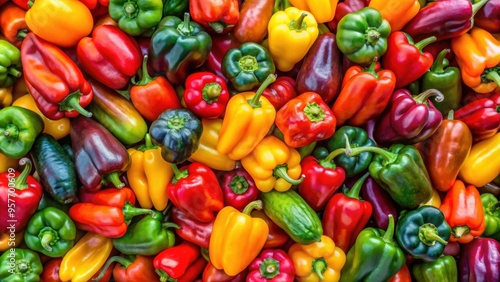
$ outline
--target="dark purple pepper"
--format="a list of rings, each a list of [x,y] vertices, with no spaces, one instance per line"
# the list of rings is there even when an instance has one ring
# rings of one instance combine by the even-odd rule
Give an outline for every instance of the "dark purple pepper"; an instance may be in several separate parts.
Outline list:
[[[372,216],[374,219],[378,228],[385,230],[387,229],[389,221],[388,220],[388,215],[392,213],[395,223],[397,222],[398,214],[397,210],[393,201],[390,195],[382,188],[369,176],[365,181],[361,190],[361,195],[362,199],[369,202],[372,206]]]
[[[488,282],[496,282],[500,281],[500,243],[494,239],[488,238],[480,238],[478,237],[469,243],[464,245],[461,247],[460,258],[458,262],[458,268],[459,274],[457,279],[461,282],[475,281]]]
[[[500,33],[500,0],[489,0],[478,12],[474,17],[474,25],[478,27],[482,28],[492,33]]]

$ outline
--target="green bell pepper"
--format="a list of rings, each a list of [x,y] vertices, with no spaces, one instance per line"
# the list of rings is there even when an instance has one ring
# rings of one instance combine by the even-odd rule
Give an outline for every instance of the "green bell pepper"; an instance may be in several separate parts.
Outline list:
[[[212,42],[210,35],[205,31],[203,27],[196,23],[191,21],[188,13],[184,13],[184,21],[177,17],[171,16],[164,17],[158,25],[152,36],[148,52],[148,65],[151,69],[160,74],[165,74],[167,78],[172,84],[177,85],[181,84],[187,77],[192,69],[199,67],[205,62],[211,50]]]
[[[482,235],[484,237],[490,237],[495,234],[500,232],[500,203],[494,195],[490,193],[481,193],[481,199],[484,212],[485,222],[485,229]]]
[[[6,40],[0,40],[0,88],[8,87],[14,84],[18,78],[22,76],[21,69],[21,57],[20,50]]]
[[[45,191],[44,191],[42,195],[42,197],[37,207],[37,211],[40,211],[48,207],[53,207],[58,209],[66,213],[70,212],[69,211],[70,205],[64,204],[62,204],[56,201]]]
[[[36,282],[40,281],[40,276],[43,270],[43,266],[39,256],[35,251],[28,249],[16,248],[12,248],[0,255],[0,281],[5,282]]]
[[[227,52],[222,61],[222,66],[221,70],[225,77],[230,80],[234,88],[238,91],[247,91],[259,87],[266,79],[269,75],[274,73],[276,69],[274,62],[268,50],[259,44],[252,42],[243,43],[239,48],[232,48]]]
[[[336,39],[339,49],[348,59],[357,64],[368,65],[372,63],[375,57],[379,58],[387,51],[387,39],[391,31],[390,25],[382,16],[379,11],[373,8],[367,7],[355,12],[349,13],[338,22]]]
[[[179,229],[179,226],[173,223],[167,222],[162,222],[163,218],[162,214],[157,211],[152,215],[147,215],[137,222],[130,225],[125,235],[121,237],[112,240],[113,246],[122,253],[128,255],[143,255],[148,256],[155,255],[168,248],[172,247],[175,242],[175,236],[173,232],[167,229],[171,227]]]
[[[187,0],[163,0],[163,16],[170,16],[183,17],[184,13],[188,11],[189,1]]]
[[[450,50],[448,48],[441,51],[428,72],[426,72],[422,78],[421,91],[424,91],[430,89],[437,89],[444,95],[444,99],[440,102],[436,102],[434,97],[430,98],[433,104],[443,115],[447,115],[450,110],[456,110],[460,105],[462,97],[462,86],[460,70],[456,67],[446,67],[448,63],[445,57]]]
[[[163,4],[162,0],[110,0],[108,8],[109,15],[114,21],[118,23],[118,27],[126,33],[133,36],[138,36],[156,26],[161,20],[163,16]]]
[[[443,213],[437,208],[433,206],[421,206],[420,208],[403,213],[399,218],[396,228],[396,239],[400,247],[407,253],[413,257],[425,261],[435,261],[443,254],[444,250],[451,233],[451,228],[445,221]]]
[[[393,240],[394,230],[394,218],[389,214],[389,224],[386,231],[371,227],[363,229],[359,234],[353,247],[350,248],[346,257],[346,262],[342,270],[340,282],[365,281],[385,281],[389,279],[394,275],[402,268],[406,261],[405,255]]]
[[[31,249],[39,252],[50,257],[62,257],[72,248],[75,242],[76,232],[76,228],[74,223],[68,215],[63,211],[53,207],[48,207],[35,213],[30,220],[26,229],[25,238],[26,245]]]
[[[458,281],[458,274],[456,260],[451,256],[443,256],[432,262],[417,263],[412,266],[411,271],[412,275],[416,282],[432,282],[436,281],[443,282],[454,282]]]
[[[20,158],[24,156],[29,152],[35,141],[37,136],[44,130],[44,123],[41,117],[36,113],[28,109],[15,106],[10,106],[0,110],[0,153],[1,153],[10,158]]]

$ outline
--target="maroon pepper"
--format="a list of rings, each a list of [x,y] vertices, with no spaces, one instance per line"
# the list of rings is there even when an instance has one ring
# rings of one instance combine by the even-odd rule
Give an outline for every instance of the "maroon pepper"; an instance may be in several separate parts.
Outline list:
[[[221,70],[222,61],[228,50],[234,48],[238,48],[242,44],[231,34],[226,34],[222,35],[212,35],[212,47],[210,52],[203,66],[206,70],[215,74],[220,77],[224,78],[225,81],[228,82],[228,80],[223,74]]]
[[[396,224],[398,213],[394,203],[392,199],[388,193],[379,186],[373,178],[368,177],[365,181],[361,190],[361,195],[364,200],[368,202],[372,205],[372,216],[375,221],[377,227],[381,229],[386,230],[388,226],[388,216],[390,213],[393,217]]]
[[[496,282],[500,281],[500,243],[494,239],[488,238],[482,238],[478,237],[469,243],[461,246],[460,257],[458,264],[458,281],[463,282],[473,281],[490,282]]]
[[[230,276],[226,274],[223,270],[220,270],[214,267],[212,263],[208,263],[205,268],[203,272],[202,278],[203,278],[202,282],[245,282],[246,280],[246,276],[248,272],[246,269],[240,273],[235,276]]]
[[[241,211],[251,202],[257,199],[260,194],[260,190],[256,186],[252,178],[249,173],[242,168],[238,168],[232,171],[224,173],[220,182],[224,198],[224,202],[226,206],[231,206]]]
[[[279,76],[270,86],[265,89],[262,95],[268,99],[270,103],[274,106],[277,111],[283,106],[290,100],[294,98],[298,95],[295,89],[296,85],[295,80],[290,77],[286,76]]]
[[[172,207],[170,215],[171,215],[171,221],[181,227],[175,230],[178,236],[185,240],[195,244],[201,247],[208,248],[209,246],[210,237],[212,233],[213,225],[213,221],[207,223],[198,221],[190,217],[179,209],[175,207]]]
[[[486,139],[496,134],[500,128],[500,92],[488,98],[483,98],[472,101],[460,108],[454,113],[455,119],[460,120],[468,126],[474,137],[475,142]]]
[[[266,249],[261,252],[257,258],[253,260],[249,267],[249,273],[246,282],[294,282],[295,272],[293,262],[287,253],[280,249]]]
[[[474,26],[476,26],[484,29],[491,33],[500,33],[500,0],[489,0],[478,12],[474,17]]]

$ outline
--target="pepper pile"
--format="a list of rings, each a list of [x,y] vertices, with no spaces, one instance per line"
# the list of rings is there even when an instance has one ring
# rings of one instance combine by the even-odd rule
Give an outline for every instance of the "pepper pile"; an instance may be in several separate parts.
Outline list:
[[[35,0],[0,0],[0,281],[204,281],[275,281],[500,281],[500,0],[243,0]]]

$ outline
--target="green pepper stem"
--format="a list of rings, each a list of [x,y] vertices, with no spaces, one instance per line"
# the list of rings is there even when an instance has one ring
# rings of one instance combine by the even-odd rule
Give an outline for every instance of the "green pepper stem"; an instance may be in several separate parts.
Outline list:
[[[298,179],[292,179],[288,173],[288,168],[286,164],[282,165],[278,165],[273,171],[273,176],[279,179],[280,178],[282,178],[287,182],[293,185],[297,185],[301,183],[304,180],[305,176],[303,175]]]
[[[202,92],[202,98],[206,103],[211,104],[217,101],[220,96],[222,89],[221,85],[217,82],[210,82],[212,83],[208,83],[203,87]]]
[[[494,82],[499,86],[500,86],[500,76],[497,71],[490,71],[485,77],[485,78],[490,80]]]
[[[187,169],[182,171],[180,171],[176,165],[172,163],[170,164],[174,173],[174,176],[171,183],[176,184],[179,179],[188,177],[189,175],[188,171]]]
[[[319,278],[323,281],[324,279],[323,273],[325,272],[328,266],[326,260],[322,257],[320,258],[316,258],[312,263],[312,267],[313,271],[317,274]]]
[[[479,10],[490,0],[481,0],[476,3],[472,4],[472,14],[471,18],[475,18],[474,17]]]
[[[304,29],[303,24],[304,26],[304,18],[309,14],[305,13],[301,13],[301,14],[296,20],[291,22],[290,27],[291,30],[299,31]]]
[[[42,235],[40,241],[41,246],[47,251],[50,252],[52,251],[52,246],[51,248],[50,243],[55,239],[54,237],[53,230],[51,231],[44,231]]]
[[[261,276],[267,279],[271,279],[279,275],[280,273],[280,262],[277,260],[271,257],[270,257],[263,260],[259,267],[259,271]]]
[[[456,238],[460,238],[465,234],[469,233],[470,231],[469,227],[465,226],[458,226],[453,228],[453,234]]]
[[[210,262],[209,248],[200,247],[202,248],[200,248],[201,250],[200,252],[204,259],[208,262]]]
[[[223,32],[225,27],[224,26],[221,22],[212,22],[208,23],[208,24],[215,32],[219,34]]]
[[[449,242],[446,241],[437,234],[433,232],[426,232],[424,236],[425,236],[426,240],[431,241],[437,241],[444,245],[445,245]]]
[[[436,41],[437,39],[437,37],[433,36],[426,38],[414,44],[415,47],[422,53],[423,48],[424,48],[430,44]]]
[[[245,177],[240,175],[235,175],[232,179],[228,186],[229,186],[233,193],[237,195],[239,195],[243,194],[248,190],[249,186],[249,184]]]
[[[30,174],[32,168],[32,164],[31,160],[25,157],[19,160],[19,164],[20,166],[25,165],[24,169],[23,170],[18,177],[17,176],[14,182],[14,185],[17,190],[23,190],[27,188],[29,186],[27,182],[27,179]]]
[[[120,189],[124,187],[126,185],[120,180],[119,176],[119,172],[115,171],[116,172],[112,172],[106,175],[105,176],[106,180],[107,180],[113,184],[116,188]]]
[[[137,7],[131,2],[127,2],[123,5],[123,9],[125,12],[129,17],[136,13]]]
[[[447,119],[450,120],[454,120],[454,110],[450,110],[448,113]]]
[[[345,195],[350,198],[358,199],[359,201],[359,194],[361,190],[363,184],[370,174],[367,171],[362,177],[358,179],[354,185]]]
[[[394,224],[394,219],[392,214],[390,214],[388,215],[389,221],[388,226],[383,237],[382,236],[383,241],[388,242],[386,243],[391,243],[393,242],[394,228],[395,222]]]
[[[28,8],[30,8],[34,5],[34,1],[32,0],[30,0],[27,2]]]
[[[171,228],[180,229],[180,226],[172,222],[164,222],[166,223],[162,223],[162,228],[165,229]]]
[[[153,210],[149,209],[139,208],[134,207],[130,202],[126,202],[122,210],[125,220],[125,221],[129,221],[130,220],[134,217],[138,215],[140,215],[149,214],[153,216],[154,214]]]
[[[380,38],[380,33],[377,29],[376,27],[369,27],[365,34],[366,42],[371,45],[373,46],[377,43]]]
[[[178,30],[181,34],[182,35],[186,36],[187,35],[191,35],[191,34],[193,31],[192,25],[191,27],[190,23],[190,14],[186,12],[185,14],[184,12],[184,17],[183,22],[179,25]]]
[[[27,35],[29,31],[28,29],[22,29],[17,32],[16,37],[19,40],[23,40]]]
[[[12,76],[16,77],[20,77],[22,76],[22,72],[21,72],[15,68],[14,67],[10,67],[7,72]]]
[[[148,84],[154,80],[149,74],[147,66],[148,56],[149,55],[145,55],[143,58],[143,61],[140,73],[140,80],[137,82],[133,81],[133,83],[134,85],[143,86]]]
[[[155,271],[160,277],[160,281],[163,282],[171,281],[171,279],[169,275],[164,271],[160,269],[155,269]]]
[[[393,153],[381,148],[371,146],[365,147],[357,147],[352,149],[349,142],[348,138],[346,134],[344,134],[344,136],[346,140],[346,145],[345,154],[348,156],[355,156],[360,154],[364,152],[368,152],[375,153],[379,155],[383,158],[385,163],[393,163],[397,158],[397,154]],[[342,149],[338,149],[336,150],[340,150]]]
[[[80,97],[82,96],[79,90],[76,91],[68,95],[59,105],[60,112],[61,111],[70,111],[74,110],[81,114],[83,116],[88,117],[92,117],[92,113],[83,108],[80,104]]]
[[[116,262],[122,265],[125,269],[129,267],[129,266],[133,264],[133,261],[121,256],[113,256],[107,260],[98,276],[93,279],[92,281],[100,281],[106,273],[108,268],[110,267],[112,263]]]
[[[340,148],[333,151],[328,154],[324,161],[331,162],[333,159],[342,154],[345,154],[348,149],[350,149],[350,147],[348,148]]]
[[[16,126],[12,124],[7,124],[5,130],[4,128],[3,134],[7,139],[16,140],[18,139],[19,133],[19,128]]]
[[[422,104],[426,103],[429,98],[435,96],[435,100],[436,102],[440,102],[444,100],[444,96],[439,90],[435,89],[429,89],[413,97],[414,101],[418,104]]]
[[[438,230],[436,226],[430,223],[426,223],[419,227],[419,240],[426,245],[431,246],[435,245],[436,241],[442,243],[440,244],[446,245],[448,241],[446,241],[438,235]]]
[[[322,121],[325,119],[325,112],[318,103],[314,102],[307,104],[304,109],[304,113],[309,120],[310,122],[314,123]]]
[[[253,97],[251,98],[253,99],[249,99],[248,102],[253,108],[259,108],[261,107],[260,98],[264,91],[269,85],[275,81],[277,76],[274,74],[270,74],[266,79],[260,86]]]
[[[242,212],[243,213],[249,215],[250,215],[253,210],[255,209],[260,210],[263,208],[263,204],[261,200],[255,200],[246,205]]]
[[[492,213],[496,212],[496,210],[500,208],[500,201],[498,202],[497,202],[489,207],[489,208]]]
[[[363,72],[366,72],[371,74],[376,78],[378,79],[379,77],[375,70],[376,64],[378,60],[378,57],[374,57],[371,64],[370,63],[369,67],[364,69]]]
[[[450,51],[450,49],[443,49],[438,55],[433,64],[430,70],[435,73],[439,73],[440,74],[444,72],[444,61],[445,57]]]
[[[291,2],[290,4],[289,0],[276,0],[275,3],[273,11],[273,14],[279,11],[283,11],[290,7],[292,7]]]
[[[148,150],[155,149],[159,148],[158,147],[158,146],[153,144],[152,141],[151,137],[149,133],[146,133],[145,136],[144,141],[145,139],[145,143],[137,148],[138,151],[144,152]]]

